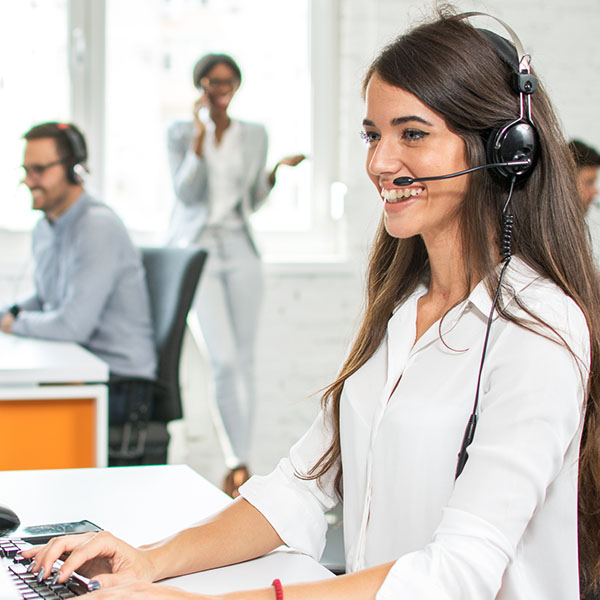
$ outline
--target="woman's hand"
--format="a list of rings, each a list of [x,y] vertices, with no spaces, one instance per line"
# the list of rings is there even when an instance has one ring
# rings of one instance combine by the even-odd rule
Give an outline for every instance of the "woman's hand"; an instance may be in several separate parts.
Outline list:
[[[194,129],[193,148],[195,153],[201,158],[203,154],[203,142],[206,132],[206,116],[202,114],[209,110],[209,101],[207,96],[204,94],[196,100],[193,107],[193,119]]]
[[[205,120],[202,113],[209,109],[209,101],[207,96],[205,93],[194,102],[193,111],[193,119],[196,129],[196,133],[205,132],[206,127]]]
[[[276,176],[276,172],[279,166],[284,165],[292,167],[296,166],[306,159],[306,156],[302,154],[297,154],[284,157],[278,161],[269,176],[269,181],[271,186],[275,185]]]
[[[301,163],[302,161],[306,159],[306,156],[302,154],[294,155],[284,157],[280,160],[276,166],[283,165],[294,167]]]
[[[76,571],[80,574],[96,581],[104,588],[138,580],[149,582],[153,581],[154,568],[148,554],[131,546],[107,532],[103,532],[56,537],[43,546],[37,546],[23,551],[22,555],[33,560],[32,572],[37,574],[41,580],[46,579],[51,575],[54,563],[58,559],[65,561],[60,569],[57,582],[62,583]]]

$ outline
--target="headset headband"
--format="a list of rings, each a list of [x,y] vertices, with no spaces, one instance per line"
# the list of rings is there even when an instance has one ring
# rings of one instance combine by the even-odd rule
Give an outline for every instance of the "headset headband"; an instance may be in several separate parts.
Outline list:
[[[518,62],[519,70],[524,70],[529,73],[530,71],[529,63],[530,59],[530,55],[524,51],[523,45],[515,31],[504,21],[494,16],[483,12],[473,11],[460,14],[459,17],[465,19],[475,16],[482,16],[490,18],[494,20],[502,26],[507,31],[513,42],[517,51],[518,57]]]

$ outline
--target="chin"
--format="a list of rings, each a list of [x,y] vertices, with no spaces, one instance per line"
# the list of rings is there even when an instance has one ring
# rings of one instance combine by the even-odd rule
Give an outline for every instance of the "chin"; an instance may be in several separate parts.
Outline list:
[[[419,235],[419,231],[418,231],[413,227],[407,227],[406,224],[401,224],[385,219],[384,221],[384,225],[387,232],[390,236],[399,239],[407,239]]]

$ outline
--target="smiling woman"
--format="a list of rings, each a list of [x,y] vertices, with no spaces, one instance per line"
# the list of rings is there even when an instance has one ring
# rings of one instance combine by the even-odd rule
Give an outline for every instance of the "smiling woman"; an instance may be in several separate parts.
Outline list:
[[[449,130],[443,118],[430,109],[414,95],[388,83],[376,75],[368,83],[366,91],[366,117],[363,123],[364,135],[368,142],[367,173],[385,201],[384,210],[386,231],[394,237],[403,238],[421,235],[430,253],[438,247],[445,255],[449,254],[449,243],[455,246],[449,255],[454,256],[460,251],[458,209],[464,197],[467,183],[466,178],[454,179],[450,182],[438,181],[425,184],[416,183],[408,187],[395,186],[394,181],[399,175],[416,177],[427,174],[457,172],[467,168],[464,142],[461,137]]]
[[[531,81],[535,76],[519,47],[471,24],[472,15],[443,10],[436,18],[398,37],[377,56],[366,75],[367,174],[380,193],[382,216],[368,267],[366,310],[359,331],[336,380],[324,392],[321,414],[270,475],[252,478],[239,489],[242,498],[207,521],[156,544],[136,550],[108,534],[63,540],[24,553],[35,558],[34,571],[43,573],[66,550],[72,552],[62,567],[61,579],[93,557],[108,557],[111,571],[93,576],[105,587],[130,577],[148,581],[254,558],[283,544],[318,558],[323,549],[327,524],[324,513],[342,500],[347,575],[307,585],[291,584],[219,596],[227,600],[313,599],[378,600],[566,600],[579,597],[579,559],[584,583],[595,586],[600,575],[600,462],[598,446],[600,383],[600,282],[591,256],[570,159],[549,100],[541,85],[531,101],[510,81]],[[525,144],[498,171],[485,169],[469,175],[455,173],[484,164],[491,131],[505,132],[514,121],[533,127],[542,151],[524,162]],[[139,583],[144,598],[184,598],[184,593]],[[406,197],[397,178],[448,174],[453,177],[417,183]],[[97,597],[126,598],[137,588],[124,586]],[[518,109],[531,106],[528,117]]]
[[[199,95],[193,105],[191,120],[175,121],[168,130],[168,154],[176,200],[169,230],[169,241],[178,246],[198,245],[209,250],[206,272],[194,302],[204,339],[212,365],[214,377],[216,403],[224,429],[221,441],[229,471],[224,480],[223,490],[236,497],[240,486],[248,479],[250,443],[255,411],[254,350],[262,293],[262,278],[259,254],[253,238],[250,217],[265,201],[276,181],[279,165],[296,166],[304,160],[303,154],[281,158],[272,170],[266,172],[267,134],[263,125],[231,118],[227,110],[242,81],[241,70],[232,57],[221,53],[208,53],[198,60],[193,71],[193,81]]]

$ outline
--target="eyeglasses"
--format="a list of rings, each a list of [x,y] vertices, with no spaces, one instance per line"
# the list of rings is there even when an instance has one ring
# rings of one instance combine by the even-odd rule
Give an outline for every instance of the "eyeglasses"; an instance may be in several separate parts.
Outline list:
[[[42,176],[46,170],[56,165],[64,163],[66,159],[62,158],[45,164],[41,164],[23,165],[21,167],[26,175],[34,178],[38,178]]]
[[[203,78],[200,83],[205,88],[221,88],[226,87],[232,89],[238,85],[238,80],[234,78],[223,79],[215,78]]]

